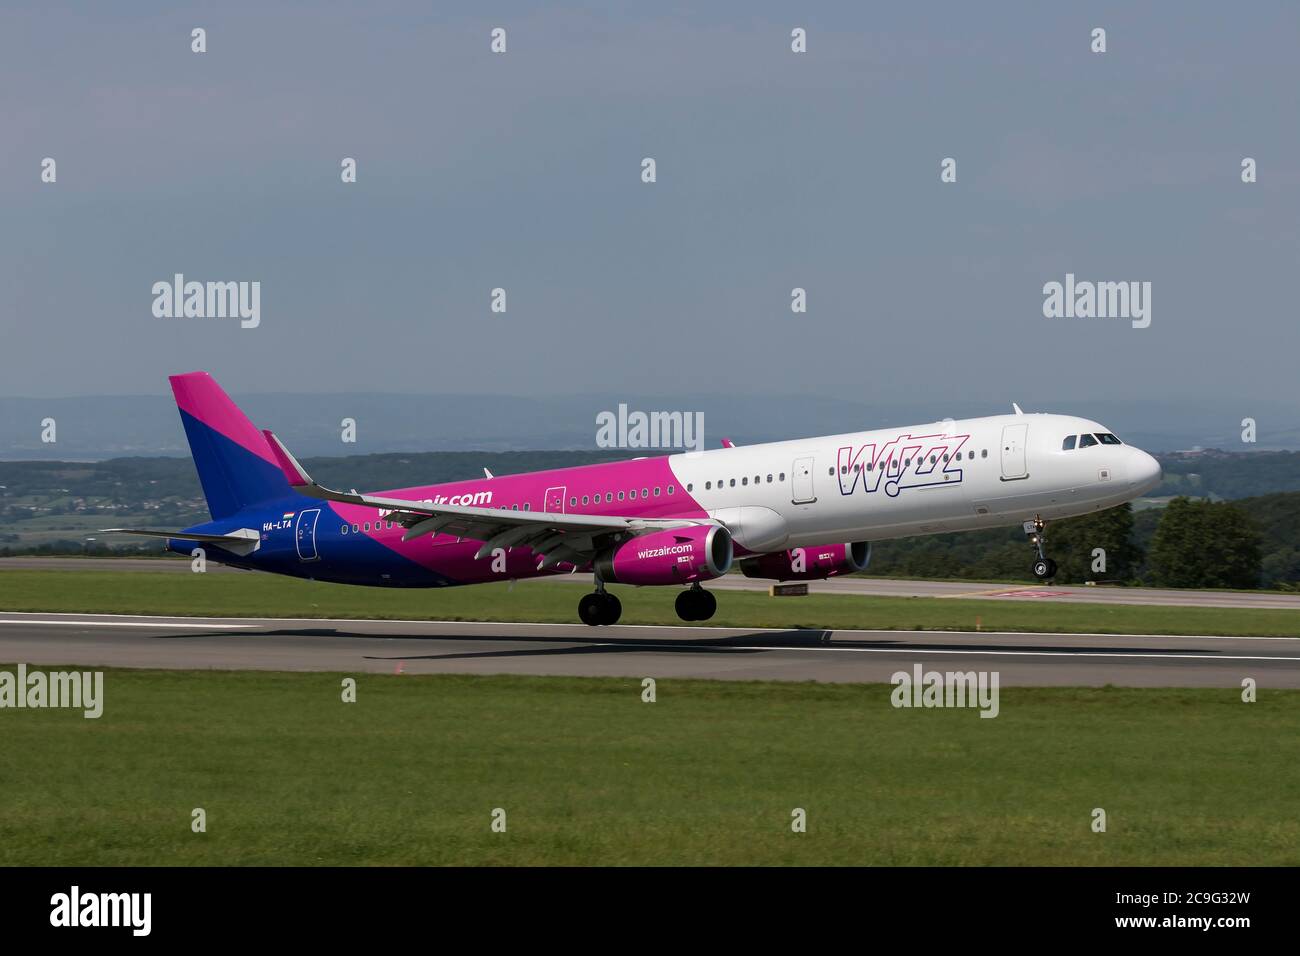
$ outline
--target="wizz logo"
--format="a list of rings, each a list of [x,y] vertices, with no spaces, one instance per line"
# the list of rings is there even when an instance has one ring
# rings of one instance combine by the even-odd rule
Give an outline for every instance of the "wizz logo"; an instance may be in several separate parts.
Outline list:
[[[896,497],[902,489],[961,483],[963,471],[959,463],[969,435],[899,435],[884,444],[865,444],[856,448],[849,446],[838,448],[837,469],[841,495],[852,495],[861,484],[861,490],[869,493],[878,491],[883,484],[886,495]]]

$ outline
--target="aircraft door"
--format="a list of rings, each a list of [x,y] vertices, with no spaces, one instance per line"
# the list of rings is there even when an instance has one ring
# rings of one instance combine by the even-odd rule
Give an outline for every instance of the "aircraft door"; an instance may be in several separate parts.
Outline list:
[[[1002,480],[1007,481],[1028,478],[1026,455],[1027,424],[1012,424],[1004,426],[1002,433],[1001,458]]]
[[[544,512],[551,513],[561,514],[565,513],[565,500],[566,486],[558,486],[546,489],[544,504]]]
[[[297,516],[295,530],[295,537],[297,552],[301,562],[319,561],[315,538],[317,522],[320,514],[320,509],[311,509],[299,512]]]
[[[808,457],[795,460],[792,466],[792,503],[799,504],[811,503],[816,501],[813,486],[813,457]]]

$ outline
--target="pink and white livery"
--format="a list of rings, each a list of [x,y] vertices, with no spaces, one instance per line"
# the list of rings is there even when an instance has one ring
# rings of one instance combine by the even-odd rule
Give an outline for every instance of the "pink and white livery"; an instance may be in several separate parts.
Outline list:
[[[588,625],[614,624],[622,610],[607,584],[676,586],[676,611],[684,621],[707,620],[717,602],[701,585],[738,565],[746,575],[782,581],[819,579],[865,570],[875,540],[1023,524],[1037,555],[1032,572],[1042,580],[1053,577],[1056,564],[1043,553],[1043,522],[1108,508],[1136,498],[1162,480],[1158,462],[1091,420],[1059,415],[1004,415],[703,451],[369,493],[334,491],[315,483],[275,434],[257,429],[207,373],[194,371],[170,379],[212,520],[182,531],[108,530],[165,537],[169,550],[188,555],[198,546],[221,563],[325,581],[393,587],[438,587],[580,572],[594,574],[595,590],[580,600],[577,614]]]

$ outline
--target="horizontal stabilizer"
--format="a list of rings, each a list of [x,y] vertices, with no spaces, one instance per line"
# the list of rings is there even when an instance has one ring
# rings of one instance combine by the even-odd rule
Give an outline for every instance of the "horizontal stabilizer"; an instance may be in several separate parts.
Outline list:
[[[261,539],[259,532],[253,529],[241,529],[223,534],[204,534],[182,531],[170,531],[151,529],[103,529],[98,533],[121,533],[215,544],[229,551],[240,554],[245,554],[258,549]]]

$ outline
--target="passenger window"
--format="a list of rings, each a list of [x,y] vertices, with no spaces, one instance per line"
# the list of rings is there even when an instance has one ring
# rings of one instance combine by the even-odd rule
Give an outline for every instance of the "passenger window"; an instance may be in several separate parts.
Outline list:
[[[570,507],[577,506],[577,500],[576,496],[571,496],[569,501]]]
[[[731,487],[735,487],[736,485],[736,480],[733,478],[729,480],[729,486]]]
[[[1076,445],[1077,436],[1072,435],[1065,438],[1062,445],[1062,450],[1074,450]]]
[[[772,483],[773,481],[773,475],[769,473],[766,478],[767,483]]]
[[[661,491],[660,487],[656,486],[654,489],[654,496],[660,496]]]
[[[643,488],[641,492],[641,498],[649,498],[649,489]]]
[[[608,503],[613,501],[613,492],[605,492],[605,501]]]
[[[667,488],[667,494],[671,495],[674,494],[675,489],[673,485],[669,485]]]
[[[785,474],[783,473],[779,473],[779,477],[778,480],[782,482],[784,482],[785,478]]]
[[[706,481],[706,490],[711,490],[712,486],[712,482],[710,481]]]
[[[625,496],[624,492],[620,491],[618,494],[618,499],[620,502],[625,500]]]
[[[693,483],[688,483],[687,490],[689,492],[693,491]]]
[[[982,449],[981,452],[981,458],[984,459],[988,457],[988,454],[987,449]]]
[[[352,524],[352,532],[355,533],[359,533],[359,525],[354,524],[353,526]]]
[[[1079,438],[1079,448],[1084,448],[1098,445],[1098,441],[1090,434],[1082,434]]]
[[[341,529],[341,534],[345,535],[348,533],[349,529],[347,525],[343,525]]]
[[[370,524],[371,523],[367,522],[364,525],[364,530],[367,532],[371,531],[370,530]]]
[[[584,506],[588,505],[589,501],[589,495],[583,495],[581,501]]]
[[[968,460],[973,460],[975,456],[974,450],[970,450],[967,456]]]
[[[519,506],[518,504],[514,504],[511,506],[511,510],[517,511],[519,510]]]
[[[631,500],[635,500],[637,497],[637,493],[635,489],[631,489],[628,494]]]

